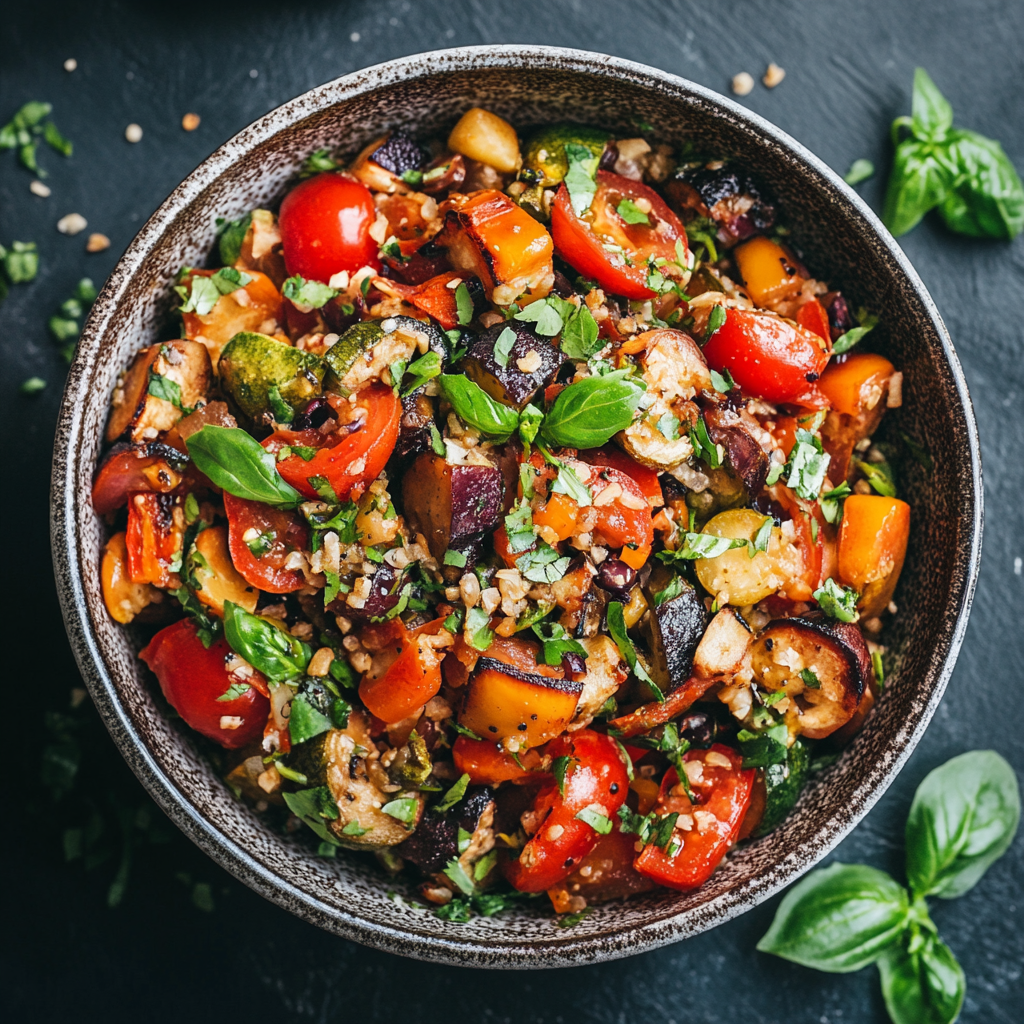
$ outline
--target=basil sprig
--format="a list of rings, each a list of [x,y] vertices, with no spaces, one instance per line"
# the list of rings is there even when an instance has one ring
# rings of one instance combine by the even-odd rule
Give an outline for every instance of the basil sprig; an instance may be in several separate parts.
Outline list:
[[[283,509],[294,509],[303,500],[301,494],[283,479],[276,468],[275,458],[243,429],[222,427],[208,424],[187,439],[186,444],[192,461],[214,484],[236,497],[259,502]]]
[[[949,229],[972,236],[1012,239],[1024,228],[1024,185],[999,143],[972,131],[952,128],[953,110],[923,68],[915,69],[911,116],[897,117],[892,126],[895,155],[884,204],[883,221],[897,237],[911,230],[930,209],[937,208]],[[900,141],[899,135],[902,128],[910,128],[910,136]]]
[[[519,418],[516,411],[496,401],[474,382],[464,376],[455,374],[442,374],[436,379],[445,397],[451,404],[457,416],[486,435],[505,441],[519,426]]]
[[[541,426],[541,436],[548,442],[554,445],[584,449],[599,447],[609,441],[614,434],[630,426],[644,393],[643,385],[624,369],[602,376],[586,377],[564,388],[555,399]]]
[[[965,977],[951,950],[940,938],[927,910],[926,896],[958,897],[972,888],[991,864],[1009,847],[1020,821],[1020,794],[1011,765],[993,751],[973,751],[952,759],[929,774],[917,790],[906,826],[906,850],[909,891],[884,872],[865,865],[836,864],[809,874],[784,897],[771,926],[756,948],[814,969],[836,973],[852,972],[877,962],[886,1006],[894,1024],[951,1024],[959,1014],[965,994]]]
[[[224,605],[224,625],[225,639],[232,650],[273,682],[278,682],[299,678],[304,674],[312,654],[310,647],[266,619],[248,612],[228,600]]]

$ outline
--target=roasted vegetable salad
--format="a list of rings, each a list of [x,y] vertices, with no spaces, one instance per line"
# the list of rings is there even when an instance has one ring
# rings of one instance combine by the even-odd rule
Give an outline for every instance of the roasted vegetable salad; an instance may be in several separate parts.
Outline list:
[[[140,655],[183,722],[206,738],[229,786],[282,828],[309,827],[320,856],[363,850],[392,874],[403,870],[439,915],[456,922],[541,893],[569,920],[592,904],[661,886],[687,890],[702,886],[736,842],[760,837],[786,818],[819,754],[837,751],[865,721],[882,683],[881,633],[903,562],[911,523],[884,446],[871,440],[886,410],[901,405],[902,374],[862,342],[876,321],[812,275],[777,219],[776,203],[748,169],[696,151],[567,123],[522,132],[488,110],[471,109],[442,141],[391,131],[344,165],[320,150],[279,206],[222,224],[214,267],[181,269],[176,337],[142,349],[118,380],[92,502],[111,527],[100,573],[109,614],[153,633]]]

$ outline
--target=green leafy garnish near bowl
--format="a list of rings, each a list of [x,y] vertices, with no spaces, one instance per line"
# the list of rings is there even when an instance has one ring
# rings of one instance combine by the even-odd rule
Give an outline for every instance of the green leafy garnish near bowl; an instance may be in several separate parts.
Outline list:
[[[998,753],[980,750],[957,756],[931,772],[918,787],[906,824],[906,871],[910,891],[882,871],[863,865],[837,863],[809,874],[786,895],[757,949],[824,972],[848,973],[877,962],[886,1006],[894,1024],[952,1024],[959,1014],[966,990],[963,971],[929,916],[926,897],[957,898],[974,887],[990,865],[1009,848],[1020,820],[1020,793],[1013,769]]]
[[[911,115],[895,118],[891,131],[896,150],[881,219],[896,237],[908,232],[932,209],[937,207],[945,223],[952,231],[973,236],[1011,240],[1024,229],[1024,185],[998,141],[968,130],[953,128],[953,110],[922,67],[915,70]],[[903,128],[909,128],[911,135],[899,140]]]

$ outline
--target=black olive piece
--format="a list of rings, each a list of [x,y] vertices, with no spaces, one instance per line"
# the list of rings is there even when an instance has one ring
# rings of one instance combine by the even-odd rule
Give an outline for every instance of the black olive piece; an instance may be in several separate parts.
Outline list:
[[[600,565],[595,580],[596,585],[622,600],[628,599],[628,593],[636,583],[637,577],[637,571],[618,558],[608,558]]]
[[[584,657],[575,652],[568,652],[562,655],[562,665],[567,674],[578,675],[582,674],[586,672],[586,667]]]
[[[323,396],[319,396],[311,401],[304,411],[296,416],[291,426],[296,431],[320,428],[327,420],[335,416],[334,410]]]
[[[391,133],[384,143],[371,154],[369,158],[395,175],[401,175],[407,171],[418,169],[425,161],[425,154],[416,142],[408,135],[400,131]]]

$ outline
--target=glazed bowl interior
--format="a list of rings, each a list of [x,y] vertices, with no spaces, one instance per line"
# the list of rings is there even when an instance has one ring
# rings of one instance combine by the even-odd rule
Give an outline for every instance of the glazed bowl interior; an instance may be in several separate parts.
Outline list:
[[[935,308],[903,254],[863,203],[824,165],[777,129],[715,94],[666,73],[608,57],[543,47],[480,47],[404,58],[321,86],[262,118],[209,157],[164,203],[122,258],[92,311],[69,378],[56,443],[53,484],[53,552],[68,630],[93,697],[123,754],[163,808],[212,857],[268,898],[332,932],[393,952],[452,963],[510,967],[550,967],[621,956],[698,933],[753,906],[796,878],[834,847],[881,795],[915,745],[940,698],[961,641],[977,570],[981,528],[980,464],[975,426],[962,373]],[[307,154],[326,146],[350,155],[388,128],[401,127],[422,138],[445,133],[465,108],[483,105],[523,128],[564,119],[592,123],[627,137],[645,120],[666,143],[695,142],[701,152],[738,159],[754,170],[778,198],[781,218],[812,272],[882,318],[869,341],[904,372],[903,408],[886,418],[885,430],[904,432],[926,446],[934,463],[931,473],[910,459],[903,468],[902,488],[913,504],[910,547],[896,599],[901,609],[884,637],[896,665],[872,718],[838,761],[811,781],[792,815],[770,836],[736,850],[709,882],[693,893],[660,891],[599,907],[570,931],[558,929],[541,905],[454,925],[388,896],[397,886],[363,857],[317,858],[305,833],[287,838],[270,829],[220,781],[192,732],[168,716],[158,688],[136,657],[140,637],[112,623],[104,609],[98,574],[105,527],[90,509],[89,494],[115,379],[137,349],[156,340],[171,311],[173,277],[181,266],[206,264],[215,241],[215,220],[278,203]]]

